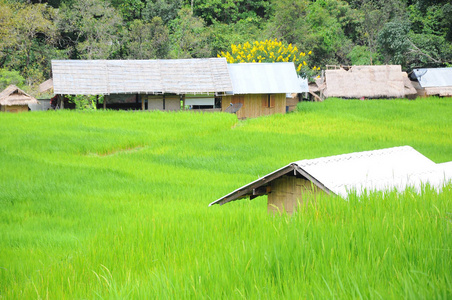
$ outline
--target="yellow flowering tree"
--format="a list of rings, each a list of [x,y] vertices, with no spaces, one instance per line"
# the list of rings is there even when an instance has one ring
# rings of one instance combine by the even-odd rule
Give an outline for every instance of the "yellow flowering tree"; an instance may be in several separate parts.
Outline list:
[[[312,75],[321,68],[315,66],[311,67],[309,65],[309,57],[312,53],[311,51],[305,52],[301,51],[295,46],[291,44],[286,44],[276,39],[273,40],[255,41],[253,43],[247,42],[240,44],[232,44],[230,50],[226,52],[221,52],[217,57],[225,57],[228,63],[238,63],[253,62],[257,63],[266,62],[294,62],[298,74],[304,77]]]

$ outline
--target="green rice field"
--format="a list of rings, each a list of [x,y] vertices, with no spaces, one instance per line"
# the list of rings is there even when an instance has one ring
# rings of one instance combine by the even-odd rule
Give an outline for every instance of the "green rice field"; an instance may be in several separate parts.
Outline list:
[[[427,188],[418,194],[409,189],[403,192],[390,191],[345,199],[332,196],[321,196],[291,216],[272,216],[267,214],[266,197],[207,207],[209,203],[239,187],[293,161],[352,152],[409,145],[438,163],[452,160],[452,99],[429,98],[414,100],[389,100],[369,101],[329,99],[321,103],[300,102],[297,112],[240,121],[234,115],[222,113],[94,111],[51,111],[0,115],[0,299],[348,299],[452,299],[452,184],[446,185],[440,193]]]

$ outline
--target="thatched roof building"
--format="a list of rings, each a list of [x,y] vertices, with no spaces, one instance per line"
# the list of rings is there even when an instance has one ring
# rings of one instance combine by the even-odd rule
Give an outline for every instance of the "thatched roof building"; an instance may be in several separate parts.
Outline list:
[[[39,85],[39,92],[42,93],[49,92],[53,90],[53,79],[51,78],[43,82]]]
[[[10,85],[4,90],[0,94],[0,110],[2,111],[15,112],[28,111],[28,104],[38,104],[39,102],[33,97],[29,95],[15,85]]]
[[[343,68],[325,70],[324,82],[317,83],[325,96],[326,97],[353,98],[402,98],[416,94],[416,92],[406,74],[402,72],[400,65],[383,65],[381,66],[352,66],[347,70]]]
[[[69,95],[73,94],[84,95],[136,94],[222,94],[232,91],[232,85],[229,75],[225,58],[209,58],[203,59],[133,60],[52,60],[52,66],[54,93]]]
[[[359,194],[372,191],[383,191],[395,189],[402,191],[409,187],[413,187],[419,191],[426,184],[438,189],[442,188],[445,182],[452,180],[452,162],[441,164],[436,164],[411,147],[406,146],[377,150],[360,152],[307,160],[296,161],[264,176],[214,201],[210,205],[226,203],[244,198],[250,198],[250,200],[262,195],[268,195],[268,212],[281,211],[293,212],[299,202],[307,201],[313,195],[320,192],[339,195],[346,198],[352,193]]]
[[[414,69],[413,72],[414,76],[417,80],[419,85],[417,88],[420,95],[425,96],[437,95],[442,96],[452,96],[452,68],[451,67],[447,68],[434,68]]]

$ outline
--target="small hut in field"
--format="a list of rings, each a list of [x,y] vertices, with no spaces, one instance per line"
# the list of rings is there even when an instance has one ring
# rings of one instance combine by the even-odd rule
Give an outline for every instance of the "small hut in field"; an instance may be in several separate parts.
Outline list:
[[[323,80],[317,83],[321,89],[321,93],[326,97],[333,97],[353,99],[368,98],[374,99],[381,98],[404,98],[416,95],[416,92],[411,83],[406,73],[401,71],[401,65],[387,65],[373,66],[353,66],[349,67],[327,66]]]
[[[452,67],[448,68],[434,68],[414,69],[413,74],[416,80],[415,85],[418,95],[423,97],[430,96],[436,96],[452,97]]]
[[[303,81],[297,76],[294,64],[288,62],[284,63],[250,63],[228,64],[229,73],[232,81],[233,91],[231,95],[222,96],[222,111],[226,111],[229,106],[241,103],[241,108],[236,112],[238,119],[251,118],[278,113],[284,114],[287,110],[286,98],[286,94],[307,92],[307,88],[303,90]]]
[[[0,112],[28,112],[29,109],[28,104],[38,104],[39,102],[33,97],[29,95],[15,85],[10,85],[4,90],[0,93]]]
[[[412,187],[420,191],[425,184],[429,184],[435,188],[441,188],[445,182],[452,179],[452,162],[441,164],[436,164],[409,146],[405,146],[378,150],[360,152],[293,162],[250,183],[214,201],[209,205],[222,204],[245,198],[253,199],[262,195],[268,195],[268,209],[269,213],[282,212],[293,213],[296,209],[298,204],[302,204],[315,198],[318,193],[334,194],[347,198],[350,193],[359,194],[372,191],[383,191],[395,189],[402,191],[408,187]]]

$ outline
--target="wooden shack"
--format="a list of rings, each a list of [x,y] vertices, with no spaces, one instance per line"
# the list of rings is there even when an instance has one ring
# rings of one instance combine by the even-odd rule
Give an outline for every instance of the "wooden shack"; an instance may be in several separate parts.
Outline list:
[[[28,104],[38,104],[39,102],[33,97],[29,95],[15,85],[10,85],[4,90],[0,93],[0,112],[28,112],[29,109]]]
[[[232,81],[233,91],[232,95],[227,95],[222,97],[222,111],[224,111],[230,106],[239,103],[243,106],[236,112],[238,119],[251,118],[279,113],[284,114],[288,110],[286,100],[286,94],[308,92],[302,88],[301,79],[297,76],[294,63],[241,63],[237,64],[228,64],[228,69]]]
[[[445,182],[452,180],[452,163],[436,164],[409,146],[391,148],[339,155],[328,157],[298,161],[287,165],[252,182],[220,198],[209,205],[222,204],[245,198],[253,199],[260,196],[267,195],[268,213],[286,213],[291,214],[296,210],[298,205],[313,201],[319,193],[334,194],[347,198],[350,193],[360,194],[372,191],[385,191],[393,189],[403,192],[408,186],[420,191],[427,183],[432,187],[439,189],[443,187]]]

